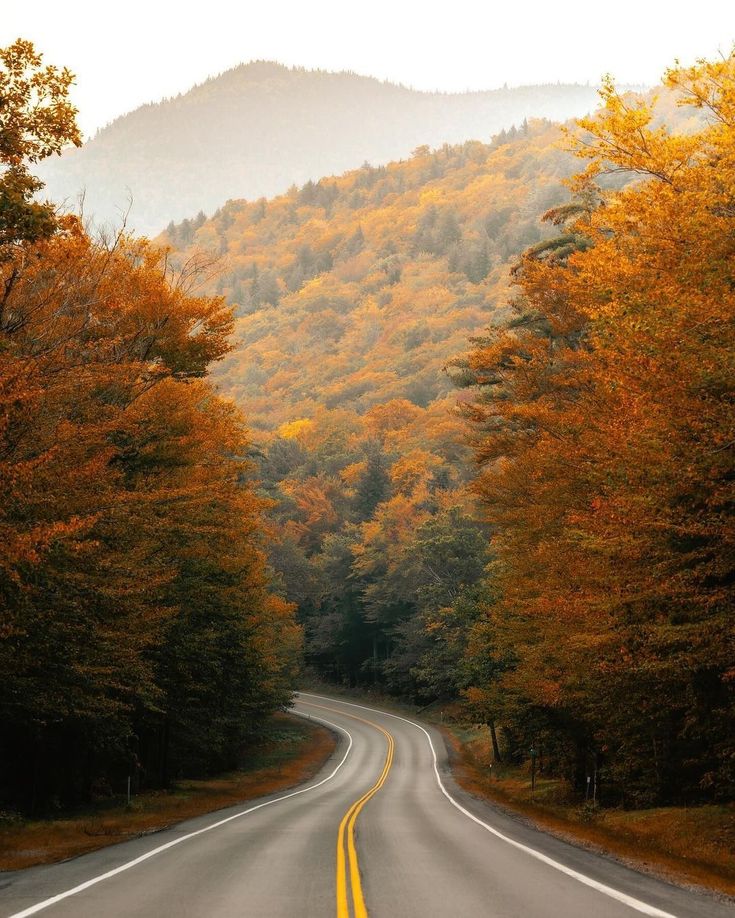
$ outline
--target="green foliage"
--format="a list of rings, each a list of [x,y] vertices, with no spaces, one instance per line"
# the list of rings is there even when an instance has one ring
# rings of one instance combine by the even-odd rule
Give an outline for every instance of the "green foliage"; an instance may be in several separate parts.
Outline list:
[[[368,453],[364,471],[356,484],[354,500],[355,512],[359,520],[366,520],[371,518],[378,505],[388,498],[390,481],[386,467],[386,460],[378,449],[370,448]]]

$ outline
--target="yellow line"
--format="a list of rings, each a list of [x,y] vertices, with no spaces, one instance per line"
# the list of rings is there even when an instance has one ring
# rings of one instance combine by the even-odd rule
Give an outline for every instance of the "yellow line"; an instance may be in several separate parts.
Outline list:
[[[341,821],[338,832],[336,868],[336,896],[337,918],[350,918],[347,887],[347,879],[349,875],[353,906],[354,918],[367,918],[367,911],[363,894],[354,835],[356,821],[359,814],[368,801],[380,790],[388,775],[393,761],[395,744],[392,735],[378,724],[340,710],[308,702],[301,702],[307,705],[343,715],[371,726],[384,734],[387,740],[387,753],[382,772],[375,784],[360,798],[351,805]],[[345,840],[346,838],[349,867],[348,873],[345,855]]]
[[[347,839],[350,870],[350,878],[355,918],[367,918],[367,911],[362,890],[357,855],[354,837],[354,829],[356,820],[360,812],[368,801],[382,786],[386,779],[392,765],[394,750],[394,741],[392,736],[380,728],[385,734],[388,740],[388,749],[383,771],[378,781],[368,793],[352,808],[352,812],[349,818]]]

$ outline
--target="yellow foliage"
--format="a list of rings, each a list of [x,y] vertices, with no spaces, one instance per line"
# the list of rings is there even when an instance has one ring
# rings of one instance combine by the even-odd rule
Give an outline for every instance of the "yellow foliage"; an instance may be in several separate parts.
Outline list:
[[[303,440],[314,428],[313,420],[306,418],[301,418],[281,425],[278,429],[278,435],[285,439]]]

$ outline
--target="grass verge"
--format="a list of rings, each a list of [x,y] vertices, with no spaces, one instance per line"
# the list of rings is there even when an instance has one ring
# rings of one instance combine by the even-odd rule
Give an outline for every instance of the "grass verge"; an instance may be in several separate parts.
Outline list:
[[[10,870],[59,861],[134,837],[160,830],[183,820],[290,788],[308,780],[318,772],[337,745],[333,734],[325,728],[288,714],[279,714],[274,717],[273,736],[255,749],[246,769],[203,780],[182,780],[168,791],[151,791],[135,797],[129,807],[123,802],[111,801],[51,819],[37,820],[7,820],[0,828],[0,870]]]
[[[618,857],[635,868],[654,873],[679,884],[704,887],[728,896],[735,896],[735,805],[704,805],[692,807],[664,807],[640,810],[594,808],[571,800],[561,782],[542,776],[537,778],[535,793],[532,799],[530,776],[525,769],[494,765],[491,769],[490,740],[483,731],[452,725],[443,727],[452,749],[452,769],[458,784],[473,795],[487,799],[527,818],[539,827],[567,840]]]

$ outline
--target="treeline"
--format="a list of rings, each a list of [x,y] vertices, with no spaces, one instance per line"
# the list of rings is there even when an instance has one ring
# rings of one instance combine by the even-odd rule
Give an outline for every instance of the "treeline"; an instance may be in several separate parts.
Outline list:
[[[522,761],[531,747],[543,751],[546,765],[580,788],[595,773],[604,800],[640,804],[733,798],[735,789],[735,357],[735,58],[667,73],[666,82],[684,105],[706,110],[708,124],[697,133],[673,133],[653,125],[651,109],[604,86],[602,111],[582,123],[575,147],[590,164],[573,185],[573,201],[546,214],[560,234],[526,253],[515,271],[519,288],[509,326],[480,339],[457,371],[477,394],[469,412],[480,473],[476,488],[493,531],[491,581],[496,595],[469,627],[458,632],[453,614],[438,617],[436,625],[462,652],[466,680],[460,687],[477,717],[499,727],[503,753]],[[620,193],[602,194],[593,180],[609,171],[635,174],[639,180]]]
[[[404,397],[365,406],[384,378],[361,371],[373,385],[334,407],[320,406],[303,418],[282,424],[266,444],[260,463],[279,527],[270,558],[306,624],[307,658],[324,676],[353,685],[373,685],[422,703],[459,698],[467,716],[489,724],[497,758],[523,765],[533,749],[544,767],[582,794],[590,777],[598,801],[636,805],[732,799],[735,789],[733,565],[733,384],[732,169],[735,63],[731,60],[667,75],[667,84],[684,105],[679,132],[653,126],[649,107],[606,86],[600,116],[583,123],[577,150],[590,159],[590,168],[572,183],[572,199],[546,212],[546,226],[514,268],[508,319],[477,339],[469,356],[452,364],[481,471],[473,490],[483,509],[478,515],[468,489],[470,472],[447,401],[438,398],[423,407]],[[443,210],[433,217],[430,196],[425,209],[404,237],[403,274],[393,282],[392,301],[412,282],[416,304],[422,302],[418,279],[431,277],[436,305],[442,287],[467,284],[449,264],[453,247],[470,229]],[[267,314],[286,329],[304,305],[344,274],[336,264]],[[350,244],[365,254],[380,211],[364,214]],[[282,387],[296,402],[302,389],[280,376],[261,382],[266,393]],[[432,339],[427,315],[425,336],[401,338],[409,352]],[[387,351],[379,310],[371,312]],[[366,290],[374,262],[364,255]],[[312,370],[313,377],[328,371],[323,361]],[[288,346],[270,336],[269,349]],[[411,264],[411,246],[423,253]]]
[[[260,473],[275,523],[268,553],[283,595],[296,603],[306,632],[306,660],[328,679],[397,693],[420,703],[458,699],[469,718],[489,723],[499,757],[523,765],[534,748],[547,768],[581,792],[596,774],[598,800],[631,804],[733,797],[731,530],[732,321],[728,268],[731,59],[718,70],[671,76],[653,117],[644,104],[608,89],[601,119],[583,125],[596,165],[588,177],[563,187],[578,165],[561,147],[559,127],[534,121],[489,143],[417,150],[410,160],[307,184],[271,201],[230,202],[210,219],[172,228],[168,241],[182,244],[181,259],[204,247],[222,255],[225,269],[217,288],[237,304],[239,348],[225,359],[220,379],[257,425]],[[478,335],[473,353],[449,367],[455,383],[441,370]],[[471,436],[453,407],[458,400],[475,425]],[[468,439],[482,469],[475,488]],[[699,103],[683,84],[701,79]],[[676,93],[692,104],[677,109]]]
[[[501,133],[489,144],[474,142],[433,151],[419,146],[408,161],[378,167],[366,166],[338,178],[310,181],[273,200],[230,201],[207,220],[203,214],[168,226],[161,240],[187,255],[202,249],[221,257],[221,270],[209,290],[224,294],[236,307],[239,329],[252,362],[229,359],[225,384],[250,398],[264,374],[277,367],[285,346],[295,349],[296,339],[307,335],[307,347],[292,355],[300,363],[301,352],[308,358],[319,343],[315,335],[329,322],[334,332],[323,344],[330,360],[320,366],[298,366],[299,371],[312,374],[321,391],[342,382],[345,391],[328,392],[331,403],[352,402],[351,391],[367,364],[380,366],[393,390],[365,391],[364,406],[407,395],[401,379],[419,368],[418,353],[404,371],[381,360],[387,350],[394,359],[423,344],[441,360],[456,352],[463,332],[479,329],[494,305],[491,294],[504,287],[506,261],[546,235],[538,219],[546,208],[563,199],[562,180],[573,172],[573,157],[557,147],[559,128],[549,122],[535,121]],[[404,336],[429,316],[435,321],[430,334],[404,343]],[[291,408],[296,394],[289,378],[276,377],[277,390]],[[266,306],[287,308],[269,315],[268,326],[256,314]],[[434,373],[428,399],[442,389],[441,373]],[[420,293],[430,285],[434,292],[434,308]],[[273,427],[271,412],[262,418],[255,402],[259,423]],[[383,336],[364,334],[379,322]],[[269,333],[275,323],[278,333],[276,342]],[[382,328],[387,315],[393,320],[390,328]],[[347,317],[355,331],[344,327]]]
[[[172,219],[178,222],[203,210],[208,214],[236,196],[252,200],[282,194],[292,185],[357,168],[363,162],[384,163],[408,156],[418,144],[440,145],[489,136],[533,116],[561,120],[586,113],[594,107],[596,96],[593,87],[577,85],[539,85],[470,93],[424,93],[356,74],[292,69],[275,63],[254,62],[230,69],[175,98],[143,106],[111,122],[78,151],[67,151],[61,159],[47,164],[42,173],[54,201],[73,200],[85,189],[85,211],[99,222],[114,222],[132,195],[130,223],[142,233],[158,233]]]
[[[58,218],[50,207],[32,200],[40,185],[27,168],[78,137],[67,95],[71,75],[43,66],[29,43],[19,42],[1,52],[0,84],[2,145],[0,281],[0,586],[0,799],[4,805],[28,812],[122,790],[129,774],[135,786],[161,786],[180,774],[200,774],[235,765],[269,713],[289,700],[301,636],[290,605],[269,593],[261,541],[262,502],[253,493],[247,434],[239,410],[218,396],[206,377],[209,366],[228,352],[233,315],[221,299],[195,295],[197,264],[172,273],[165,254],[146,242],[121,235],[107,241],[91,239],[76,218]]]

